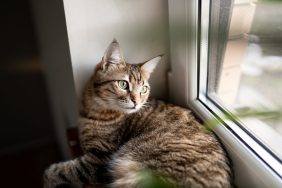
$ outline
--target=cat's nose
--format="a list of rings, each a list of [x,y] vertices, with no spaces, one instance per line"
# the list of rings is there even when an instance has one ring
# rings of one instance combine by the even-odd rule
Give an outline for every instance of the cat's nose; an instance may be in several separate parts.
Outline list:
[[[135,107],[137,104],[136,100],[135,99],[131,99],[134,104]]]
[[[134,96],[130,96],[131,100],[134,104],[135,107],[137,104],[136,98]]]

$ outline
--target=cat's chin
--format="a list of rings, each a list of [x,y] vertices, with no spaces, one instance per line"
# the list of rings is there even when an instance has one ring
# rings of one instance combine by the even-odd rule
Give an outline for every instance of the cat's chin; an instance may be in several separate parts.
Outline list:
[[[140,107],[136,106],[138,107],[130,108],[119,107],[118,111],[123,112],[121,113],[129,114],[138,112],[140,109]]]
[[[129,109],[123,109],[122,112],[128,114],[135,113],[139,111],[141,109],[137,108],[133,108]]]
[[[112,105],[111,107],[116,110],[122,113],[129,114],[138,112],[141,108],[141,107],[142,106],[138,105],[134,107],[133,107],[129,108],[131,107],[126,107],[122,105]]]
[[[126,108],[115,105],[111,105],[110,107],[106,107],[106,109],[111,109],[109,110],[115,111],[120,113],[129,114],[138,112],[140,109],[140,107],[134,108]]]
[[[115,108],[113,109],[122,113],[129,114],[138,112],[140,109],[141,108],[129,108],[117,107],[119,108]]]

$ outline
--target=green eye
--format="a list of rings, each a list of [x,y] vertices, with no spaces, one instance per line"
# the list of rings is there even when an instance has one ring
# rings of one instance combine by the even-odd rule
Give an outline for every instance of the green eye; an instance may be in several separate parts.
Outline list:
[[[125,90],[128,89],[128,82],[124,80],[120,80],[119,82],[118,80],[118,85],[121,89]]]
[[[146,94],[148,91],[148,86],[143,86],[141,90],[141,94]]]

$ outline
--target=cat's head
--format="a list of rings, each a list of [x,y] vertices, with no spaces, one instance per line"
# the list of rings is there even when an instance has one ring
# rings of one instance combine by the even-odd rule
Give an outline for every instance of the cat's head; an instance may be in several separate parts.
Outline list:
[[[106,51],[100,63],[96,66],[91,85],[93,86],[94,98],[95,102],[104,108],[121,112],[126,113],[131,113],[136,112],[144,106],[149,96],[150,92],[150,87],[148,81],[150,75],[160,60],[161,56],[156,57],[143,63],[135,64],[129,64],[124,61],[120,48],[119,43],[114,39]]]

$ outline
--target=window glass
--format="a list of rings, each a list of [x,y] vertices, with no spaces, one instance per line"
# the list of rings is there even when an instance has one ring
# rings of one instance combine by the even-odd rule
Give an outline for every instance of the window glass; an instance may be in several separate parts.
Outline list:
[[[240,114],[253,114],[240,119],[241,125],[251,134],[274,154],[282,160],[282,119],[281,115],[282,103],[282,1],[266,0],[212,0],[210,4],[209,43],[208,48],[209,54],[208,58],[207,97],[220,107],[240,116]]]

